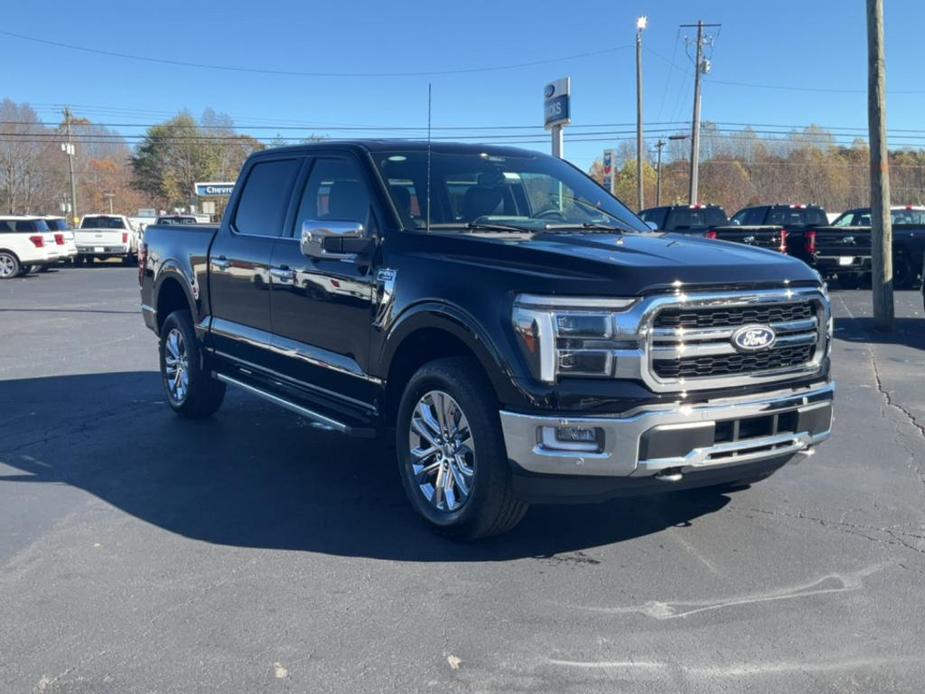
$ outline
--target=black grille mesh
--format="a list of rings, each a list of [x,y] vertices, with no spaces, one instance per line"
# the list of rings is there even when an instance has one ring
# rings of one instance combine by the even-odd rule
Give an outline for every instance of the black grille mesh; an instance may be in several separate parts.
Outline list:
[[[664,379],[715,377],[735,375],[798,366],[812,360],[816,345],[801,345],[774,349],[752,353],[743,353],[685,358],[673,360],[657,360],[652,363],[657,376]]]
[[[807,301],[798,303],[742,307],[666,308],[659,312],[654,321],[654,328],[679,328],[690,329],[720,327],[734,327],[754,323],[761,324],[808,319],[813,317],[814,311],[812,304]]]

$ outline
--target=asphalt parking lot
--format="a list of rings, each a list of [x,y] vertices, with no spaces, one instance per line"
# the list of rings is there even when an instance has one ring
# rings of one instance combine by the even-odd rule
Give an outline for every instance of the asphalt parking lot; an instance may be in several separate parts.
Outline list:
[[[486,542],[462,546],[435,537],[417,521],[404,499],[392,460],[382,446],[315,431],[296,416],[235,391],[215,419],[197,424],[176,419],[163,401],[156,369],[156,339],[141,324],[135,270],[111,265],[60,271],[0,282],[0,691],[89,692],[291,691],[658,692],[774,691],[813,692],[921,691],[925,678],[923,600],[925,573],[925,323],[920,293],[897,293],[898,331],[887,337],[871,332],[869,291],[835,291],[837,419],[833,438],[814,456],[743,492],[659,496],[580,507],[534,507],[515,532]]]

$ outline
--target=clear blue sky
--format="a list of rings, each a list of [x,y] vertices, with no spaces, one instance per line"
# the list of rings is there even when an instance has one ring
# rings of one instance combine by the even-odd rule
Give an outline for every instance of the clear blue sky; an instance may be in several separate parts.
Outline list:
[[[433,82],[435,128],[463,126],[494,135],[527,133],[528,147],[549,150],[541,128],[543,83],[567,75],[573,77],[573,127],[566,131],[566,156],[586,168],[610,142],[577,142],[580,131],[601,132],[594,124],[633,124],[635,117],[634,26],[637,15],[647,14],[645,119],[654,133],[656,121],[684,121],[690,118],[692,69],[677,25],[700,20],[723,23],[713,51],[713,70],[704,85],[703,118],[719,122],[866,128],[866,53],[864,0],[778,0],[772,3],[743,0],[572,0],[559,4],[534,0],[471,0],[455,3],[431,0],[309,2],[280,0],[252,2],[183,1],[55,3],[55,8],[29,0],[7,1],[0,30],[104,50],[183,61],[302,72],[429,72],[521,64],[610,49],[607,53],[506,70],[394,77],[319,77],[241,73],[149,63],[46,46],[3,35],[7,58],[1,96],[35,104],[45,120],[56,120],[55,105],[71,103],[76,113],[106,123],[152,123],[186,107],[196,115],[208,106],[231,115],[237,124],[270,126],[246,131],[262,138],[274,136],[273,124],[309,124],[310,130],[279,134],[353,135],[335,126],[425,126],[427,83]],[[886,0],[890,140],[895,144],[925,143],[925,133],[901,133],[901,129],[924,129],[925,89],[921,71],[925,0]],[[721,83],[735,82],[833,90],[823,92],[752,88]],[[530,131],[486,131],[487,126],[534,126]],[[363,131],[378,137],[392,131]],[[143,130],[121,127],[126,135]]]

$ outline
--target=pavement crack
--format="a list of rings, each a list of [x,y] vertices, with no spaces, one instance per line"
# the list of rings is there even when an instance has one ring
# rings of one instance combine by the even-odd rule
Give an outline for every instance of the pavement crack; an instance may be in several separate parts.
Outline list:
[[[884,544],[901,546],[920,554],[925,554],[925,548],[920,548],[907,539],[908,537],[919,538],[917,534],[904,531],[897,528],[881,527],[826,519],[808,515],[801,512],[795,513],[751,507],[743,509],[724,509],[728,513],[754,513],[811,522],[824,528],[863,538],[870,541]],[[879,537],[869,533],[880,533],[889,537]]]

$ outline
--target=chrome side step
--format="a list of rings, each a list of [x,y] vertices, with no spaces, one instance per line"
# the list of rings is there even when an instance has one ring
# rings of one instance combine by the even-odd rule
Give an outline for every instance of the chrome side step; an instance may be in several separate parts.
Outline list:
[[[353,427],[344,422],[337,420],[279,396],[219,372],[213,372],[214,377],[218,380],[241,389],[254,395],[302,416],[316,423],[320,428],[345,434],[362,437],[372,437],[375,433],[373,429]]]

